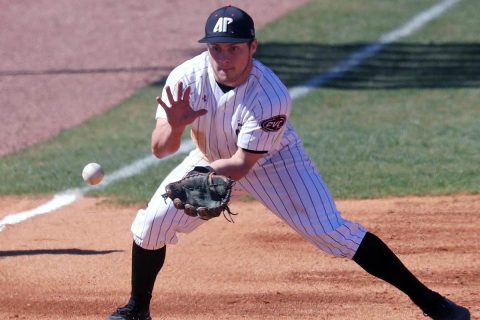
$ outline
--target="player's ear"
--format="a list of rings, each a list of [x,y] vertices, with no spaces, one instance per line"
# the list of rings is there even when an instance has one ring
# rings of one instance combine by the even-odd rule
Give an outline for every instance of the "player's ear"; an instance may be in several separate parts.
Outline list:
[[[252,39],[254,40],[251,40],[250,45],[251,52],[252,56],[256,51],[258,46],[258,43],[256,39]]]

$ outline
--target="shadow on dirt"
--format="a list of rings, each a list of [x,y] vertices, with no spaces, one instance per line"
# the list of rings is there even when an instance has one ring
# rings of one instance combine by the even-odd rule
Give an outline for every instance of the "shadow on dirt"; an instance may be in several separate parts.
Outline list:
[[[125,250],[86,250],[74,248],[70,248],[66,249],[42,249],[22,250],[18,250],[0,251],[0,257],[24,256],[33,255],[52,254],[56,254],[60,255],[64,254],[73,255],[94,255],[107,254],[119,252],[123,252]]]

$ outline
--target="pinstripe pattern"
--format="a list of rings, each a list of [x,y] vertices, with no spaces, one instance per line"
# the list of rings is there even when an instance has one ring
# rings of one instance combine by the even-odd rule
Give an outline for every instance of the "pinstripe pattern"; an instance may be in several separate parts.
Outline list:
[[[281,219],[307,240],[323,251],[338,256],[352,258],[365,234],[366,230],[361,225],[344,219],[338,211],[329,190],[304,149],[301,140],[289,122],[277,131],[262,130],[261,121],[280,115],[288,117],[291,109],[291,101],[288,91],[275,74],[256,60],[246,83],[224,94],[215,81],[208,59],[208,53],[205,52],[174,69],[167,80],[167,84],[176,92],[177,83],[181,81],[192,88],[190,99],[193,110],[208,109],[208,114],[197,119],[192,125],[192,138],[198,148],[191,152],[180,165],[171,172],[162,183],[152,198],[147,208],[139,211],[132,227],[135,241],[144,248],[155,249],[167,244],[177,243],[177,232],[190,232],[203,223],[201,219],[191,217],[175,209],[169,199],[164,200],[162,196],[166,184],[181,178],[196,165],[205,165],[217,159],[231,157],[239,147],[255,151],[269,151],[237,185],[260,201]],[[159,106],[157,110],[157,118],[166,116],[164,110]],[[165,89],[161,98],[168,104]]]
[[[203,156],[196,148],[166,177],[153,196],[146,209],[139,210],[135,219],[131,227],[135,242],[142,247],[146,249],[156,249],[161,247],[166,244],[174,244],[178,242],[177,236],[177,232],[189,233],[205,221],[198,218],[191,217],[176,209],[170,199],[165,200],[162,196],[165,191],[166,184],[180,179],[195,166],[203,166],[209,164]]]
[[[259,166],[254,168],[245,178],[239,181],[244,189],[255,197],[305,238],[321,249],[332,254],[352,258],[366,231],[361,225],[343,219],[336,207],[332,197],[320,175],[304,150],[302,144],[298,142],[286,146]]]

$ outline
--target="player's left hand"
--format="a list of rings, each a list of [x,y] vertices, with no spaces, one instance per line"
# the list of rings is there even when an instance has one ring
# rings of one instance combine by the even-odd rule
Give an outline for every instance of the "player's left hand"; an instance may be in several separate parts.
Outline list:
[[[234,181],[228,177],[215,174],[210,168],[204,167],[196,167],[185,176],[185,177],[178,181],[170,183],[166,186],[166,191],[163,195],[164,199],[169,198],[173,201],[175,208],[182,210],[189,216],[198,217],[204,220],[208,220],[212,218],[218,217],[222,212],[228,221],[233,222],[232,217],[233,214],[228,207]],[[225,212],[225,210],[229,214],[228,218]]]

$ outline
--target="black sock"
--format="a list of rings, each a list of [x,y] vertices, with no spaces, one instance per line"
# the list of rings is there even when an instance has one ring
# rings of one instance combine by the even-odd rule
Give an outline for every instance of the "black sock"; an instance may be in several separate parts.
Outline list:
[[[358,249],[353,258],[354,261],[370,274],[383,280],[391,284],[409,296],[412,301],[422,309],[426,309],[441,297],[439,294],[431,290],[421,283],[403,264],[399,259],[380,238],[371,233],[367,232]]]
[[[133,304],[140,310],[149,310],[150,302],[152,295],[154,284],[157,276],[164,263],[166,251],[166,246],[156,250],[147,250],[142,248],[133,241],[132,250],[132,268],[131,283],[132,289],[129,304]]]

